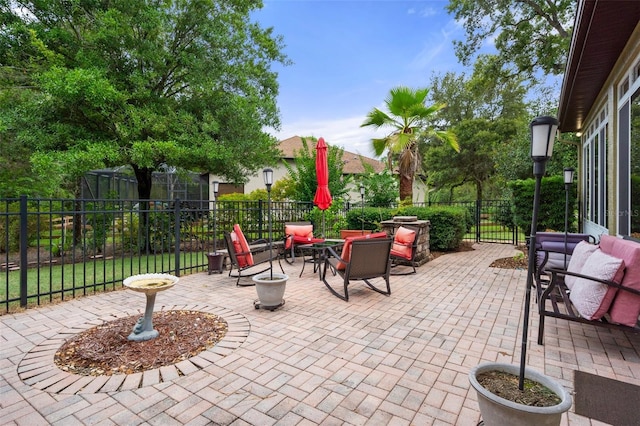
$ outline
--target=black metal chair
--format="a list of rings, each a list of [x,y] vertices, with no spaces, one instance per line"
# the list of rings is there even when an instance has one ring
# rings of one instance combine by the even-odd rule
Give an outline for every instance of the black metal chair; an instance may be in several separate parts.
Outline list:
[[[282,245],[280,244],[273,246],[273,250],[269,251],[269,244],[267,240],[258,240],[251,243],[248,251],[237,250],[230,232],[225,232],[224,237],[231,266],[229,274],[231,278],[234,267],[237,272],[237,276],[236,286],[249,286],[255,284],[240,284],[240,279],[244,277],[249,277],[270,270],[273,260],[277,260],[283,275],[284,271],[280,262],[280,253]],[[264,264],[270,262],[268,266]]]

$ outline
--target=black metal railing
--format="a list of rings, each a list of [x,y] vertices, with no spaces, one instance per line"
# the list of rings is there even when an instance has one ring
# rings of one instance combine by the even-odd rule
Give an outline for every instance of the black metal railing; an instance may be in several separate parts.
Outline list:
[[[21,199],[0,199],[0,302],[5,313],[15,309],[121,288],[123,280],[129,276],[142,273],[170,273],[178,276],[206,270],[208,265],[207,253],[224,247],[223,233],[239,223],[249,241],[267,238],[269,213],[267,201],[230,201],[154,200],[150,201],[103,199]],[[484,201],[480,203],[442,203],[449,205],[467,206],[476,219],[473,228],[465,237],[466,241],[518,242],[517,230],[513,230],[501,223],[512,207],[509,201]],[[284,238],[284,222],[307,221],[313,209],[313,203],[274,201],[271,207],[273,240]],[[327,216],[335,222],[344,217],[351,206],[347,203],[344,208]],[[327,222],[325,237],[339,237],[339,230]]]

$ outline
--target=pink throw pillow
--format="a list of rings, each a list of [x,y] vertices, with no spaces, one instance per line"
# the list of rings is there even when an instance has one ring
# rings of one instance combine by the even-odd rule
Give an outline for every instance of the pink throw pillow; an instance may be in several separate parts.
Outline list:
[[[598,249],[598,245],[591,244],[585,241],[582,241],[577,244],[571,256],[567,271],[576,273],[580,273],[589,257]],[[564,279],[567,288],[571,289],[578,278],[574,276],[566,275]]]
[[[412,250],[411,244],[412,245],[415,239],[416,235],[416,231],[400,226],[395,232],[393,245],[391,250],[393,255],[401,257],[411,260]]]
[[[636,242],[607,235],[602,235],[600,241],[600,246],[603,252],[624,260],[626,267],[621,284],[623,286],[640,290],[640,244]],[[633,327],[637,324],[640,313],[640,296],[631,293],[626,291],[618,291],[612,304],[609,310],[611,321],[616,323]]]
[[[578,278],[574,284],[570,294],[570,299],[575,307],[583,318],[590,320],[595,320],[600,319],[607,311],[616,293],[608,290],[611,288],[605,284],[583,278]],[[584,275],[604,280],[612,280],[616,279],[620,280],[624,271],[624,260],[608,255],[597,249],[587,260],[580,273]]]

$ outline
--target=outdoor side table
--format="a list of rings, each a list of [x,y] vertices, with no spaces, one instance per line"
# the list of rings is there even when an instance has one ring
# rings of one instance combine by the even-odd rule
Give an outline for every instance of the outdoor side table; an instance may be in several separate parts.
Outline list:
[[[306,244],[298,246],[301,251],[303,259],[301,271],[299,277],[301,277],[304,271],[306,263],[313,263],[314,267],[314,273],[318,272],[319,279],[322,279],[322,272],[321,268],[322,262],[327,258],[327,248],[336,248],[340,247],[344,244],[344,240],[340,239],[326,239],[325,241],[320,243]],[[306,260],[306,256],[310,256],[310,258]]]
[[[211,275],[213,273],[217,273],[221,274],[224,269],[224,260],[225,254],[218,252],[213,253],[206,253],[208,260],[208,275]]]

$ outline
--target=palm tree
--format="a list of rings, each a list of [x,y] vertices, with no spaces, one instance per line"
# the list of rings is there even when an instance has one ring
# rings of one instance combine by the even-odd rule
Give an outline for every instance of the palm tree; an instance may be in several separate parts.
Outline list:
[[[429,89],[427,88],[414,90],[402,86],[391,89],[390,93],[385,101],[388,113],[375,108],[370,112],[361,127],[372,126],[376,128],[387,127],[392,128],[392,132],[382,139],[372,139],[372,145],[376,155],[380,156],[387,150],[390,168],[393,159],[397,159],[397,167],[400,178],[400,201],[406,200],[410,202],[413,198],[413,185],[414,177],[420,166],[420,158],[418,150],[419,141],[434,138],[447,142],[455,151],[459,152],[459,147],[456,136],[452,131],[437,130],[431,123],[435,118],[436,113],[447,105],[439,103],[429,106],[424,105]]]

